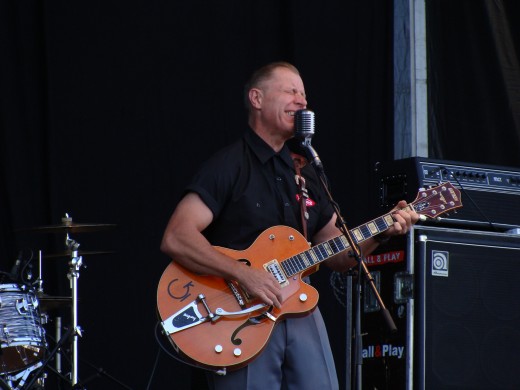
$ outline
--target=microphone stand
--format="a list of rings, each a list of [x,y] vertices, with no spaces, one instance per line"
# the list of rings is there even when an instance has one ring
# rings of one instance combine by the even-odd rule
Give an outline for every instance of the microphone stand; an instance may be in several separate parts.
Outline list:
[[[351,251],[350,256],[354,257],[358,263],[359,267],[358,280],[356,292],[356,310],[355,333],[354,337],[355,343],[355,356],[354,363],[356,368],[355,375],[355,389],[362,390],[362,356],[361,321],[361,278],[363,274],[369,283],[369,285],[380,306],[382,315],[390,330],[394,332],[398,330],[377,289],[373,278],[366,265],[359,246],[352,236],[341,214],[337,203],[334,201],[328,186],[322,163],[318,155],[310,143],[310,139],[306,139],[301,143],[307,153],[307,157],[311,160],[311,164],[314,168],[325,192],[337,216],[336,226],[346,238],[350,246]]]

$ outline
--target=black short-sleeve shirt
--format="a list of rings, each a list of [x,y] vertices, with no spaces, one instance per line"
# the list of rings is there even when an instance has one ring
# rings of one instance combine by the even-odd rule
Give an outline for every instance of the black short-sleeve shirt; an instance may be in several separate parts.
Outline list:
[[[211,244],[239,250],[249,247],[260,233],[271,226],[282,225],[290,226],[302,232],[300,210],[297,194],[298,188],[295,179],[295,170],[289,149],[286,145],[278,154],[249,128],[238,141],[219,151],[206,162],[188,185],[186,192],[196,192],[212,212],[214,219],[203,233]],[[309,195],[308,208],[309,215],[308,226],[308,234],[310,238],[330,220],[333,210],[317,177],[313,167],[307,164],[302,170],[302,174],[305,178]]]

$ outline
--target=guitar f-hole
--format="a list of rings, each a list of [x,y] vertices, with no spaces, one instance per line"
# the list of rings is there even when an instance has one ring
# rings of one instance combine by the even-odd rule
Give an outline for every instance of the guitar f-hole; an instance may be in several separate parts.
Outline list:
[[[237,346],[242,343],[242,339],[237,337],[240,331],[248,326],[257,325],[267,318],[270,318],[274,320],[277,319],[270,314],[274,306],[270,306],[268,310],[257,316],[249,318],[232,333],[231,338],[231,343]]]

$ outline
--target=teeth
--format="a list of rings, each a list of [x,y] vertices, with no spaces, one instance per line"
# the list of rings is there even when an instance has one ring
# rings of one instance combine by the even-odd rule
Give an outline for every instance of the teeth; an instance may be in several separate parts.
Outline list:
[[[295,115],[295,112],[287,112],[288,115],[293,116]]]

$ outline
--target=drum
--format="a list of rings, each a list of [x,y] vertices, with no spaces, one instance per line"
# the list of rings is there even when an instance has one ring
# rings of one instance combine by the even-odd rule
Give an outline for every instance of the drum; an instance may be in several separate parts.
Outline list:
[[[17,371],[27,366],[37,362],[43,358],[46,350],[45,331],[42,326],[38,300],[33,291],[23,285],[11,284],[0,284],[0,341],[1,345],[0,362],[0,373],[8,373]]]

